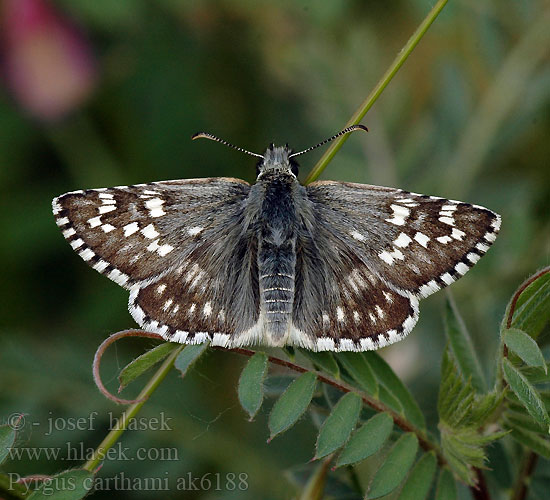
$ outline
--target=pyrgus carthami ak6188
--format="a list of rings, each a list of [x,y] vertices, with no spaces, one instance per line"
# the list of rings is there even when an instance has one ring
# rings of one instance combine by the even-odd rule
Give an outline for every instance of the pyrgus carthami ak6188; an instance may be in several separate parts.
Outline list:
[[[432,196],[422,195],[392,188],[324,180],[304,186],[297,181],[298,166],[293,158],[313,148],[295,154],[287,147],[269,146],[263,156],[237,148],[260,158],[257,167],[257,182],[253,185],[235,178],[211,178],[167,181],[71,192],[53,199],[53,212],[65,238],[85,262],[130,292],[129,309],[136,322],[146,330],[160,334],[165,340],[183,343],[203,343],[231,347],[255,344],[274,346],[295,345],[318,351],[359,351],[376,349],[403,339],[417,323],[419,300],[458,280],[481,258],[496,238],[500,225],[500,216],[484,207]],[[328,140],[363,127],[352,126]],[[210,138],[235,147],[207,133],[193,136]]]

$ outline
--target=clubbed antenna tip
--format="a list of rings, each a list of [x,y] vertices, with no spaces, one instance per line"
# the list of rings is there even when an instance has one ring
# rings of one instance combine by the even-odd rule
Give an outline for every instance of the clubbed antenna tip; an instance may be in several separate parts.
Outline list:
[[[304,154],[321,146],[328,143],[337,138],[352,132],[359,130],[363,131],[368,132],[368,128],[365,126],[360,124],[356,124],[351,126],[344,129],[338,133],[314,146],[308,148],[304,150],[290,155],[289,158]]]

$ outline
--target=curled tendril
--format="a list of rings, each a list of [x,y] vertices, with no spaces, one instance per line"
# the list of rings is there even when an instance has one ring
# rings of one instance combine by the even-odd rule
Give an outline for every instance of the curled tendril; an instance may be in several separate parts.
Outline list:
[[[93,365],[93,375],[94,381],[99,390],[105,397],[118,404],[125,405],[133,404],[144,401],[141,399],[129,400],[120,398],[114,395],[107,390],[102,381],[100,375],[100,365],[102,356],[110,345],[119,340],[126,337],[133,337],[152,338],[158,340],[163,340],[163,338],[158,334],[147,332],[140,330],[124,330],[113,334],[103,341],[98,348],[94,356]]]

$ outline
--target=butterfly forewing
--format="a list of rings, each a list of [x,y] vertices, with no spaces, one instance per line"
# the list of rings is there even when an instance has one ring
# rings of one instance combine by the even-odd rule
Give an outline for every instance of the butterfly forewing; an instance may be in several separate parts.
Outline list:
[[[202,242],[210,239],[213,244],[223,244],[211,236],[217,234],[219,226],[238,225],[243,202],[246,198],[250,186],[242,180],[223,179],[201,179],[185,181],[168,181],[144,185],[77,191],[60,196],[53,201],[53,208],[57,223],[72,247],[88,264],[126,288],[130,288],[133,283],[157,277],[178,266]]]
[[[319,182],[308,186],[308,196],[314,203],[320,224],[330,226],[338,233],[337,237],[342,241],[378,276],[395,289],[420,297],[425,297],[450,284],[468,271],[488,249],[495,239],[500,227],[500,217],[486,208],[452,200],[412,193],[396,189],[349,183]]]

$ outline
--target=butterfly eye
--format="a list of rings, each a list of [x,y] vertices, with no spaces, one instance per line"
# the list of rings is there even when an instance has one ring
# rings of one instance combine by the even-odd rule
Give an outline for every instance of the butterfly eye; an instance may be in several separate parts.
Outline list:
[[[269,145],[269,149],[272,150],[273,150],[275,146],[274,147],[274,143],[270,143]]]

